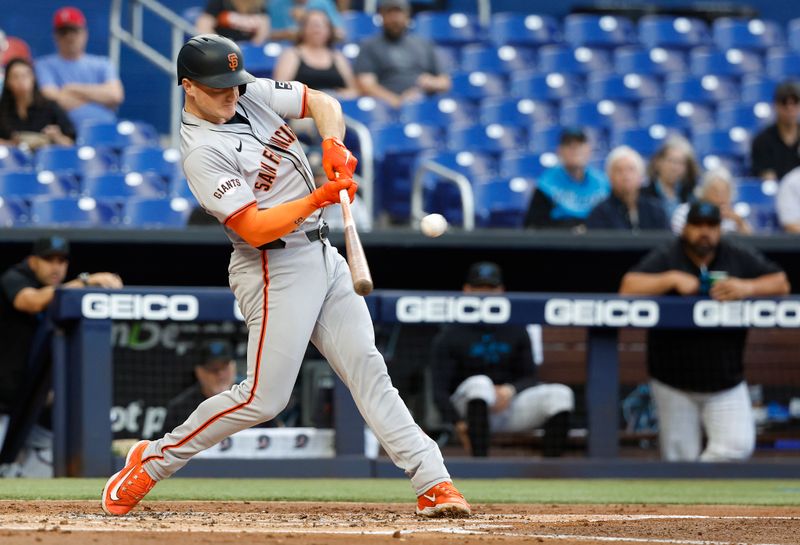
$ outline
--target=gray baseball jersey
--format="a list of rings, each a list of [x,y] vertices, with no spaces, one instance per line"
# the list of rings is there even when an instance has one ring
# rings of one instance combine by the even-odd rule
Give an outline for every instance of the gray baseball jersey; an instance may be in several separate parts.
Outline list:
[[[304,232],[317,226],[320,214],[317,210],[297,230],[281,238],[287,243],[280,249],[254,249],[230,229],[226,230],[235,247],[229,267],[230,284],[249,329],[247,378],[232,389],[203,401],[182,425],[149,444],[142,456],[146,472],[157,481],[168,477],[185,465],[194,454],[214,445],[231,434],[277,416],[288,401],[309,341],[319,349],[351,392],[362,415],[394,463],[407,473],[418,496],[440,482],[450,480],[437,444],[419,429],[389,378],[383,358],[375,346],[373,325],[364,299],[353,291],[351,274],[345,260],[327,240],[310,240]],[[236,108],[237,115],[227,124],[213,124],[184,112],[182,131],[183,166],[191,188],[201,205],[224,224],[235,213],[255,203],[262,209],[307,196],[314,186],[309,165],[297,139],[282,117],[304,117],[307,90],[301,83],[260,80],[249,85]]]

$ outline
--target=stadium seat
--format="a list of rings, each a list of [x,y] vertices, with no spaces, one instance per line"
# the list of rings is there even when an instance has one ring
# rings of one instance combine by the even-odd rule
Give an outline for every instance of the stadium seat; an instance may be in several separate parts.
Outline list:
[[[532,178],[518,177],[475,181],[473,189],[476,217],[476,225],[482,227],[515,228],[522,228],[531,196],[535,187],[535,182]]]
[[[343,27],[347,40],[354,42],[358,42],[380,31],[381,27],[379,16],[366,13],[363,11],[349,10],[341,13]]]
[[[164,181],[157,173],[152,172],[146,173],[129,172],[125,173],[113,173],[87,178],[83,185],[83,195],[101,200],[119,202],[134,197],[161,198],[165,196],[167,187]]]
[[[559,161],[558,156],[553,152],[546,152],[541,154],[528,152],[509,151],[502,154],[500,159],[499,168],[499,176],[507,178],[518,177],[537,178],[547,169],[557,165]]]
[[[450,127],[447,134],[447,148],[452,151],[471,150],[477,150],[495,154],[497,157],[502,151],[526,147],[527,137],[526,132],[522,127],[511,125],[489,124],[491,125],[475,124],[474,125]]]
[[[495,44],[502,45],[525,46],[538,46],[556,42],[560,40],[559,24],[554,17],[531,14],[527,15],[518,13],[497,13],[492,16],[489,31],[489,37]]]
[[[745,217],[751,224],[757,232],[771,232],[780,231],[779,222],[777,216],[775,200],[778,188],[778,184],[773,181],[764,181],[753,178],[743,178],[738,180],[736,187],[734,209]]]
[[[168,197],[180,197],[189,200],[191,203],[196,204],[196,200],[189,187],[188,183],[184,177],[178,177],[168,182],[167,193]]]
[[[732,156],[742,158],[748,157],[750,150],[749,141],[750,139],[747,130],[740,127],[735,127],[727,130],[710,127],[696,129],[693,133],[692,143],[696,151],[699,155],[707,155],[711,154],[721,156]]]
[[[74,177],[67,175],[58,175],[50,171],[35,172],[27,171],[6,171],[0,173],[0,196],[9,199],[30,199],[40,196],[46,196],[59,197],[77,194],[77,182]]]
[[[660,97],[660,82],[651,76],[636,74],[596,74],[589,76],[587,83],[587,97],[592,100],[597,101],[607,100],[612,101],[618,101],[637,102],[648,99],[655,99]]]
[[[480,122],[485,124],[498,123],[504,125],[516,125],[526,127],[537,125],[550,125],[556,122],[558,118],[558,108],[548,101],[538,101],[525,98],[521,99],[517,98],[498,97],[485,99],[481,102],[479,116]]]
[[[446,72],[451,73],[456,72],[461,70],[461,48],[458,46],[450,46],[436,45],[436,54],[439,61],[444,68]]]
[[[343,113],[347,116],[369,126],[383,125],[395,122],[397,117],[397,113],[395,109],[387,103],[379,99],[367,96],[358,98],[342,100],[340,101]]]
[[[0,227],[12,227],[26,224],[28,220],[29,214],[27,207],[23,201],[12,199],[5,199],[0,196]]]
[[[561,103],[560,122],[562,126],[587,126],[608,129],[636,124],[636,115],[635,108],[629,103],[621,101],[607,100],[566,100]]]
[[[687,74],[678,74],[667,77],[664,86],[664,100],[671,102],[692,102],[712,105],[722,100],[734,100],[739,98],[737,86],[732,79],[710,75],[700,77]]]
[[[158,133],[152,125],[139,121],[121,120],[117,122],[105,123],[89,123],[82,125],[78,132],[78,139],[77,144],[81,146],[91,146],[97,148],[112,148],[118,150],[131,146],[158,146]]]
[[[778,22],[756,19],[737,19],[724,17],[715,20],[712,25],[713,40],[716,46],[723,51],[736,48],[762,51],[772,47],[780,46],[784,44],[783,32]]]
[[[793,51],[800,52],[800,18],[790,20],[788,27],[788,45]]]
[[[0,145],[0,171],[11,170],[26,170],[32,168],[32,161],[30,155],[26,153],[17,147]]]
[[[771,103],[774,102],[774,93],[777,86],[780,82],[780,79],[776,79],[754,75],[750,75],[742,78],[741,91],[741,102],[748,103],[767,102]]]
[[[186,199],[178,197],[171,198],[134,198],[126,201],[123,211],[122,224],[126,227],[149,228],[181,228],[185,226],[192,209],[192,203]]]
[[[539,57],[538,70],[543,73],[586,74],[592,72],[603,72],[611,69],[611,57],[608,51],[601,49],[585,47],[574,48],[560,45],[543,46],[539,51]]]
[[[417,15],[414,20],[415,24],[415,33],[440,44],[451,44],[460,45],[480,41],[479,27],[476,16],[471,14],[425,11]]]
[[[89,197],[71,198],[38,197],[32,200],[31,213],[31,223],[38,225],[54,225],[76,227],[93,227],[114,225],[118,223],[118,217],[114,208],[110,204],[99,201]]]
[[[631,147],[638,152],[647,161],[660,147],[664,142],[666,138],[672,134],[681,134],[680,131],[662,126],[653,126],[644,128],[623,128],[615,130],[611,134],[611,146],[614,147],[624,145]]]
[[[639,109],[639,126],[648,127],[655,125],[661,125],[666,127],[687,130],[697,126],[714,123],[713,109],[706,104],[687,102],[665,102],[656,100],[643,102]]]
[[[181,168],[180,153],[177,149],[171,148],[164,149],[160,147],[132,147],[124,150],[121,159],[121,168],[123,172],[152,172],[161,176],[166,180],[171,179],[181,174]]]
[[[49,170],[59,174],[66,174],[76,176],[80,178],[118,170],[118,156],[108,148],[96,148],[89,146],[47,146],[37,150],[34,160],[34,166],[37,171]]]
[[[772,79],[800,78],[800,51],[794,51],[782,48],[774,48],[769,50],[766,56],[766,75]]]
[[[699,19],[654,15],[641,17],[638,24],[638,30],[639,42],[646,48],[660,48],[689,49],[694,47],[708,44],[710,40],[710,34],[707,24]]]
[[[772,103],[762,102],[751,104],[735,101],[720,104],[717,109],[716,122],[717,128],[727,130],[736,127],[742,127],[751,132],[758,130],[769,122],[773,115]]]
[[[619,74],[634,73],[644,75],[657,75],[662,76],[674,73],[684,72],[687,68],[687,63],[685,55],[682,51],[657,47],[652,49],[635,46],[618,47],[614,53],[614,70]]]
[[[556,73],[545,74],[536,72],[525,72],[511,75],[510,90],[512,96],[532,100],[555,101],[576,96],[580,96],[584,93],[582,79],[575,75]]]
[[[445,127],[455,124],[464,124],[473,122],[475,116],[474,105],[469,100],[446,97],[431,97],[416,101],[404,103],[400,110],[399,118],[402,123],[417,123],[430,124]]]
[[[480,72],[508,74],[514,71],[532,69],[534,60],[532,52],[526,48],[518,48],[509,45],[497,47],[489,45],[473,44],[464,47],[461,51],[461,59],[460,70],[467,72]]]
[[[243,58],[247,71],[257,77],[264,77],[271,78],[277,59],[288,44],[284,44],[279,42],[268,42],[264,45],[257,45],[250,43],[244,43],[240,44]]]
[[[730,49],[722,51],[708,47],[700,47],[691,50],[689,58],[691,73],[697,76],[703,76],[709,74],[720,76],[742,76],[748,74],[761,72],[763,68],[761,56],[753,51],[738,49]]]
[[[462,98],[475,100],[479,100],[487,97],[504,95],[506,91],[505,79],[501,76],[496,74],[484,72],[462,72],[451,75],[452,85],[449,95],[455,98]]]
[[[633,23],[629,19],[607,15],[571,14],[564,18],[564,41],[575,47],[583,46],[612,48],[632,43],[635,39]]]
[[[714,170],[724,168],[735,177],[743,176],[749,174],[749,170],[744,159],[740,157],[726,156],[721,156],[712,154],[706,155],[698,155],[699,162],[705,170]]]

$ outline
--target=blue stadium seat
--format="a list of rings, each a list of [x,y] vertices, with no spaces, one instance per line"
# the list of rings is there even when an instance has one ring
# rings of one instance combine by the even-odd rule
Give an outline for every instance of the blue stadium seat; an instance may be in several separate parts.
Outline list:
[[[529,139],[529,149],[538,154],[543,154],[547,152],[556,152],[560,142],[561,135],[564,129],[560,124],[551,126],[533,127]],[[592,126],[583,127],[592,148],[595,152],[602,153],[607,149],[608,143],[605,131]]]
[[[5,199],[0,196],[0,227],[12,227],[26,224],[28,220],[29,216],[28,208],[23,201],[14,199]]]
[[[475,115],[475,108],[471,101],[447,97],[432,97],[406,103],[400,108],[399,118],[401,123],[425,123],[445,127],[455,124],[463,124],[473,122]]]
[[[537,153],[527,152],[509,151],[502,154],[500,159],[499,168],[499,176],[508,178],[515,177],[537,178],[546,170],[557,165],[559,161],[558,156],[553,152]]]
[[[112,148],[118,150],[131,146],[153,146],[158,145],[158,133],[152,125],[139,121],[121,120],[116,122],[105,123],[88,123],[81,126],[78,131],[77,144],[83,146],[91,146],[97,148]]]
[[[472,44],[464,47],[461,51],[461,61],[460,70],[467,72],[482,72],[507,74],[514,71],[532,69],[534,61],[533,54],[528,48],[517,48],[513,46],[494,46],[479,44]]]
[[[610,48],[629,44],[635,42],[635,36],[633,23],[629,19],[607,15],[571,14],[564,18],[564,37],[565,41],[575,47],[582,46],[605,47]]]
[[[762,102],[751,104],[734,101],[720,104],[717,109],[716,122],[717,129],[727,130],[736,127],[742,127],[750,131],[756,131],[769,122],[773,115],[772,103]]]
[[[736,48],[762,51],[768,48],[783,45],[784,41],[782,28],[777,22],[757,19],[737,19],[724,17],[717,19],[712,23],[713,40],[718,49],[725,50]]]
[[[689,49],[694,47],[708,44],[710,40],[710,34],[707,24],[699,19],[654,15],[650,15],[640,18],[638,25],[639,42],[647,48],[654,48],[658,47],[680,49]]]
[[[525,72],[517,74],[512,74],[510,85],[511,96],[533,100],[554,101],[583,95],[583,87],[582,79],[575,75],[556,73],[545,74],[536,72]]]
[[[166,193],[166,184],[157,173],[152,172],[146,173],[129,172],[125,173],[112,173],[88,178],[83,182],[83,195],[106,201],[122,201],[134,197],[162,198]]]
[[[121,168],[123,172],[152,172],[161,176],[166,180],[171,179],[181,174],[181,168],[180,153],[177,149],[171,148],[166,149],[159,147],[132,147],[124,150],[121,159]]]
[[[673,49],[655,48],[650,49],[637,46],[618,47],[614,53],[614,70],[620,74],[634,73],[645,75],[658,75],[662,76],[674,73],[684,72],[687,68],[687,61],[685,55],[682,51]]]
[[[479,27],[476,16],[469,14],[426,11],[418,14],[415,18],[415,33],[441,44],[465,44],[479,41],[481,37],[479,31]]]
[[[586,74],[592,72],[603,72],[611,69],[611,58],[608,51],[601,49],[585,47],[574,48],[561,45],[543,46],[539,51],[539,59],[538,68],[541,73]]]
[[[639,105],[639,126],[648,127],[655,125],[661,125],[666,127],[687,130],[693,127],[714,123],[713,108],[706,104],[685,101],[679,102],[666,102],[658,100],[654,101],[646,101]]]
[[[34,160],[35,170],[40,171],[48,170],[60,174],[66,174],[76,176],[80,178],[118,170],[118,156],[108,148],[96,148],[89,146],[47,146],[37,150]]]
[[[475,201],[476,225],[481,227],[518,228],[522,227],[528,207],[536,183],[532,178],[514,177],[485,180],[478,180],[473,186],[473,192]]]
[[[538,46],[556,42],[560,40],[559,24],[554,17],[532,14],[528,15],[517,13],[497,13],[492,16],[489,31],[489,38],[498,45],[531,46]]]
[[[278,59],[284,48],[291,45],[278,42],[268,42],[264,45],[257,45],[250,43],[244,43],[240,44],[244,63],[247,71],[257,77],[264,77],[271,78],[273,71]]]
[[[5,171],[0,173],[0,196],[12,199],[30,199],[40,196],[46,196],[59,197],[77,194],[77,182],[74,177],[67,175],[58,175],[50,171],[35,172],[27,171]]]
[[[526,127],[537,125],[550,125],[556,122],[558,118],[558,108],[548,101],[537,101],[525,98],[498,97],[485,99],[481,102],[479,116],[480,122],[486,124],[497,123],[505,125],[515,125]]]
[[[341,13],[345,35],[348,41],[357,42],[378,32],[381,31],[381,24],[378,16],[369,14],[363,11],[349,10]]]
[[[748,156],[750,151],[749,136],[748,131],[740,127],[725,130],[712,127],[697,128],[693,133],[692,143],[696,151],[699,155],[707,155],[711,154],[721,156],[730,156],[744,158]]]
[[[618,101],[637,102],[648,99],[655,99],[660,97],[660,82],[652,76],[636,74],[596,74],[590,76],[587,81],[587,98],[597,101],[605,100]]]
[[[690,53],[690,72],[697,76],[703,76],[709,74],[720,76],[742,76],[748,74],[761,72],[763,68],[763,63],[760,55],[752,51],[737,49],[730,49],[723,51],[708,47],[694,48]]]
[[[775,89],[781,80],[768,77],[754,75],[750,75],[742,78],[741,91],[741,102],[748,103],[767,102],[772,103],[774,100],[774,93]]]
[[[26,153],[17,147],[0,145],[0,171],[9,170],[26,170],[32,168],[32,161],[30,155]]]
[[[774,181],[763,181],[753,178],[743,178],[738,180],[736,187],[736,201],[733,208],[745,217],[751,224],[756,232],[771,232],[780,231],[775,202],[778,186]]]
[[[564,100],[561,105],[560,122],[562,126],[588,126],[606,129],[636,124],[636,115],[635,108],[629,103],[623,101],[605,100],[577,100]]]
[[[180,197],[189,200],[192,204],[196,204],[196,200],[189,187],[188,183],[184,177],[178,177],[168,182],[167,193],[167,197]]]
[[[107,203],[99,201],[89,197],[74,198],[50,197],[38,197],[32,200],[31,213],[31,223],[38,225],[54,225],[76,227],[93,227],[114,225],[118,223],[118,217],[113,206]]]
[[[700,163],[705,170],[715,170],[723,168],[729,172],[735,177],[743,176],[749,173],[746,162],[743,158],[730,156],[720,156],[712,154],[706,155],[698,155],[698,159]]]
[[[659,149],[664,142],[666,138],[673,134],[680,134],[680,131],[661,126],[653,126],[655,127],[637,128],[623,128],[613,131],[611,135],[611,146],[614,147],[622,145],[628,146],[639,152],[646,161]]]
[[[436,45],[435,47],[438,60],[445,69],[446,72],[451,73],[456,72],[461,70],[461,46],[450,46]]]
[[[389,124],[395,122],[397,117],[397,113],[395,109],[387,103],[381,100],[366,96],[358,98],[341,100],[342,111],[345,115],[369,126],[373,126]]]
[[[178,197],[172,198],[134,198],[127,201],[123,209],[122,224],[126,227],[149,228],[181,228],[185,226],[192,209],[192,203],[185,199]]]
[[[484,72],[459,72],[451,75],[452,87],[449,93],[451,97],[478,100],[488,97],[505,95],[506,90],[505,80],[501,75]]]
[[[788,27],[788,43],[791,49],[797,52],[800,52],[800,18],[790,20]]]
[[[766,75],[773,79],[800,78],[800,52],[781,48],[774,48],[769,50],[766,56]]]
[[[511,125],[489,124],[491,125],[475,124],[474,125],[450,127],[447,136],[447,149],[454,151],[469,150],[484,151],[498,156],[502,151],[526,147],[527,137],[526,132],[522,127]]]
[[[677,74],[666,78],[664,86],[664,100],[671,102],[679,102],[683,101],[700,103],[712,105],[722,100],[734,100],[739,98],[737,85],[732,79],[710,75],[701,77],[685,74]]]

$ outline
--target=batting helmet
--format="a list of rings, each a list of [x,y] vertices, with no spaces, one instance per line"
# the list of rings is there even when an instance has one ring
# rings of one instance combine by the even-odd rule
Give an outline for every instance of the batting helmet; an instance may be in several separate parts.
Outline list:
[[[177,71],[178,85],[181,85],[184,78],[190,79],[212,88],[226,88],[239,86],[240,96],[246,91],[246,84],[253,82],[257,79],[245,70],[241,51],[237,44],[227,38],[213,34],[204,34],[193,37],[185,43],[178,54],[177,63]]]

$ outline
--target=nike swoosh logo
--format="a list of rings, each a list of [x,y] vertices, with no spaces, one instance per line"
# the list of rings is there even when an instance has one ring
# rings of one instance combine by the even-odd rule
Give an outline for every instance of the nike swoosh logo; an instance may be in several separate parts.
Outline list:
[[[241,139],[237,148],[235,148],[237,152],[241,152],[242,150],[242,142]]]
[[[122,484],[125,482],[130,475],[136,468],[134,465],[127,473],[112,489],[110,495],[112,501],[119,501],[120,498],[118,497],[117,493]]]
[[[436,497],[435,493],[430,496],[426,495],[423,494],[423,498],[427,499],[430,501],[435,503]]]

